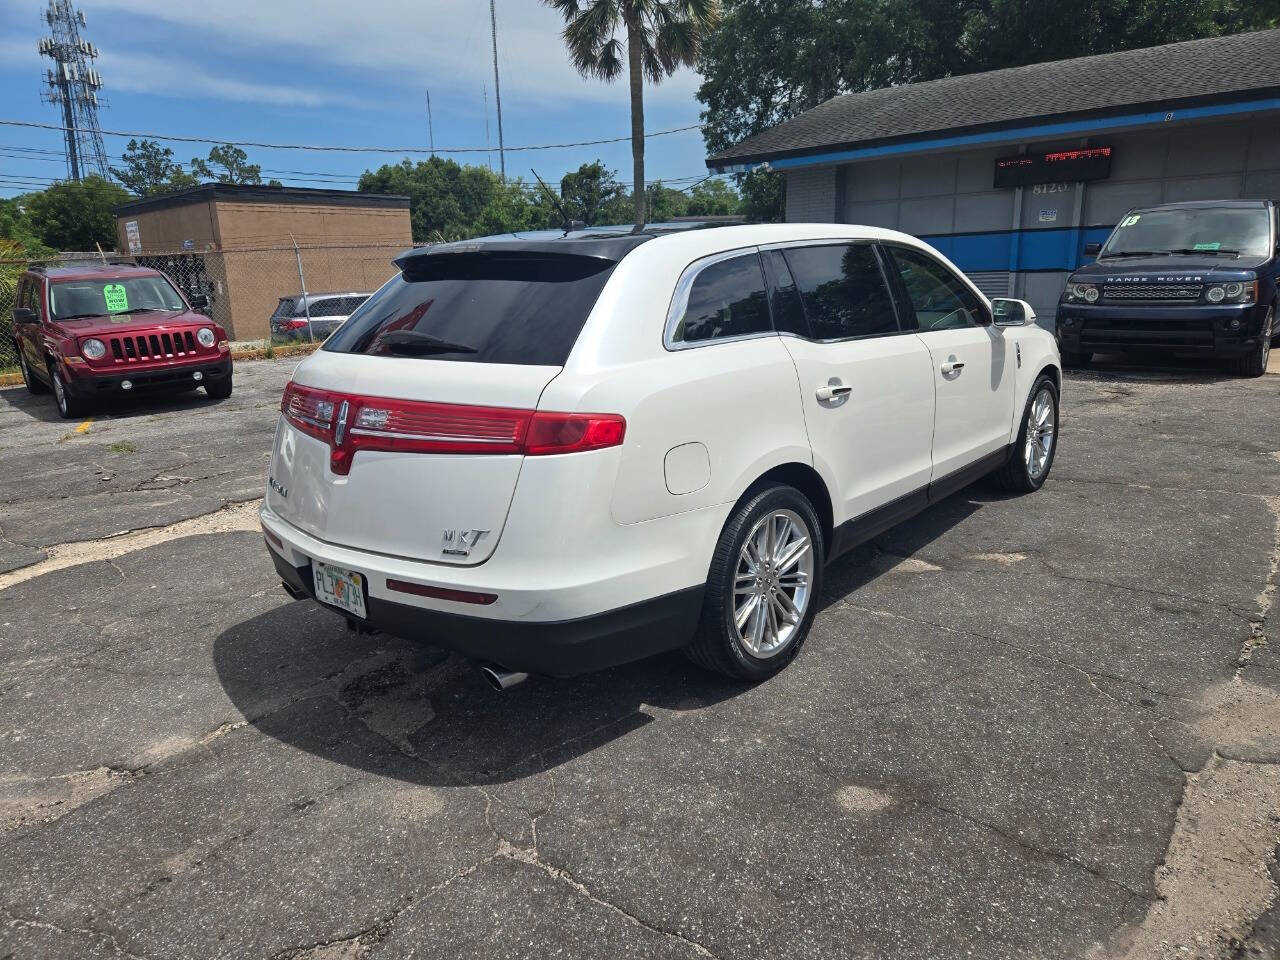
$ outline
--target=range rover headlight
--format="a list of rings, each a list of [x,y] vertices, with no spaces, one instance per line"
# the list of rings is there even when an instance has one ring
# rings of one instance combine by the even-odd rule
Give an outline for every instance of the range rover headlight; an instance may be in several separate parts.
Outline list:
[[[1257,290],[1257,280],[1254,281],[1232,281],[1224,283],[1209,285],[1205,291],[1205,299],[1212,304],[1228,303],[1255,303]]]
[[[100,340],[96,338],[90,338],[83,341],[81,345],[81,352],[84,357],[91,360],[95,360],[103,358],[106,353],[106,348],[104,343]]]
[[[1094,303],[1099,299],[1100,293],[1096,284],[1069,282],[1067,286],[1067,300],[1072,301]]]
[[[205,347],[212,347],[215,342],[215,336],[214,332],[211,328],[203,327],[198,330],[197,335],[197,339],[200,344]]]

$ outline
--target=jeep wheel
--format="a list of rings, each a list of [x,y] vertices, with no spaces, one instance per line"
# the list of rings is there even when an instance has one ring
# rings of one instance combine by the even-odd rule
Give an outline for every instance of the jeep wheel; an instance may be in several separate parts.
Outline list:
[[[64,419],[72,419],[80,417],[84,414],[86,407],[81,401],[71,395],[64,383],[60,373],[54,363],[50,362],[48,369],[59,414]]]
[[[29,393],[37,395],[43,394],[48,392],[48,386],[31,373],[20,345],[17,345],[19,364],[24,384]]]
[[[229,398],[232,394],[233,390],[233,383],[232,376],[228,375],[222,380],[211,383],[206,383],[204,387],[206,393],[211,399],[222,400]]]
[[[1275,327],[1275,312],[1273,307],[1268,310],[1264,320],[1258,346],[1244,356],[1234,361],[1232,368],[1235,373],[1245,377],[1259,377],[1266,373],[1273,338],[1276,332]]]
[[[822,584],[825,549],[821,527],[810,501],[794,488],[775,484],[753,494],[734,511],[721,534],[710,567],[700,624],[687,652],[693,661],[704,667],[736,679],[758,681],[777,673],[795,657],[806,637],[815,615]]]

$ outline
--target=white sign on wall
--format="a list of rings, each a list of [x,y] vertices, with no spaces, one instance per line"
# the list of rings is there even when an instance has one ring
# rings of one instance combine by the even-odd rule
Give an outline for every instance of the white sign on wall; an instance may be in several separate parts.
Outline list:
[[[1049,223],[1056,222],[1058,215],[1057,209],[1039,209],[1039,222],[1044,223]]]
[[[142,250],[139,227],[136,220],[126,221],[125,227],[126,235],[130,254],[139,254]]]

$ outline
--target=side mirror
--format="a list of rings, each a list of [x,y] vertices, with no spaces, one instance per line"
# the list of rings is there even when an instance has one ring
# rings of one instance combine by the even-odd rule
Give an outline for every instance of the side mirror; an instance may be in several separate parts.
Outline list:
[[[13,308],[12,315],[14,324],[30,324],[39,322],[36,312],[29,308]]]
[[[994,324],[999,327],[1011,327],[1022,326],[1035,321],[1035,313],[1030,304],[1022,300],[1010,298],[996,298],[991,301]]]
[[[1084,250],[1084,254],[1087,256],[1095,256],[1100,253],[1102,244],[1098,242],[1090,242],[1085,245]]]
[[[207,309],[209,305],[209,298],[207,294],[202,293],[190,295],[189,299],[191,306],[198,309]]]

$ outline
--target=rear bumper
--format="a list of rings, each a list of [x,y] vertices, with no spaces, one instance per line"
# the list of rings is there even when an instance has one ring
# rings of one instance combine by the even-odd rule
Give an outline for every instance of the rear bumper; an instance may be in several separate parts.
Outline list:
[[[1218,306],[1162,304],[1138,306],[1118,306],[1106,304],[1061,304],[1058,308],[1055,327],[1062,352],[1154,351],[1195,354],[1226,358],[1238,357],[1256,349],[1266,310],[1266,305],[1250,304]]]
[[[625,540],[608,544],[604,553],[581,557],[567,543],[522,536],[509,520],[497,555],[476,566],[453,566],[339,546],[315,537],[284,520],[265,503],[259,514],[275,569],[292,593],[315,597],[311,565],[316,560],[363,574],[368,624],[387,633],[436,645],[513,669],[564,677],[633,661],[689,643],[701,609],[706,567],[676,531],[689,536],[694,515],[619,529]],[[488,605],[395,590],[388,580],[430,589],[496,595]],[[716,511],[700,519],[707,532],[723,524]]]
[[[601,613],[571,620],[539,621],[489,619],[394,602],[370,593],[366,598],[367,624],[388,634],[441,646],[472,658],[494,662],[510,669],[561,677],[576,675],[626,663],[683,646],[690,637],[702,603],[702,587],[697,587]],[[279,577],[293,595],[315,597],[310,563],[296,567],[268,543],[268,550]]]
[[[176,391],[193,389],[205,384],[218,382],[232,375],[232,359],[228,355],[166,365],[121,371],[99,372],[85,366],[75,368],[72,376],[65,381],[67,390],[78,399],[125,392],[122,385],[127,380],[130,384],[129,393],[152,391]]]

